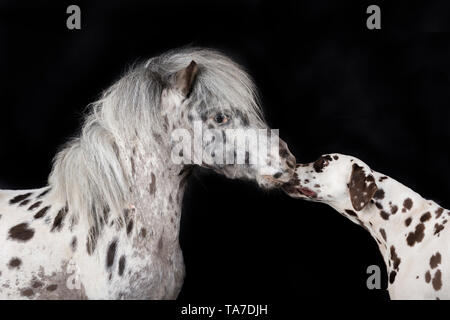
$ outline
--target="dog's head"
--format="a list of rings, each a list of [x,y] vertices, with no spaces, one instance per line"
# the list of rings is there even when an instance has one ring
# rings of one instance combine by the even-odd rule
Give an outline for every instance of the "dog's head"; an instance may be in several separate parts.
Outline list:
[[[283,186],[283,190],[292,197],[327,203],[339,209],[360,211],[369,203],[378,189],[371,169],[364,163],[356,158],[339,154],[330,154],[319,157],[315,162],[307,164],[297,164],[294,177],[291,181]]]

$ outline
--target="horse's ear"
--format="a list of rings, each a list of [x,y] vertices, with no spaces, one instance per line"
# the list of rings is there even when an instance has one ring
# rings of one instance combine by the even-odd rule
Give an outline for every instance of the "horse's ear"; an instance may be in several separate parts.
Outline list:
[[[353,208],[357,211],[362,210],[369,202],[371,200],[378,189],[374,178],[372,174],[367,174],[364,172],[364,168],[356,164],[353,164],[351,176],[349,184],[348,184],[351,201]]]
[[[189,65],[185,68],[177,72],[175,76],[175,88],[185,97],[187,97],[191,91],[197,74],[198,72],[198,66],[196,62],[195,61],[191,61]]]

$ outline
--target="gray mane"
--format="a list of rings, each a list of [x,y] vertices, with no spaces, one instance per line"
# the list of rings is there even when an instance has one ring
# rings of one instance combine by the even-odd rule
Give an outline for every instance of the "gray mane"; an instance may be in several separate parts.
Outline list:
[[[253,82],[243,69],[221,53],[207,49],[191,48],[167,52],[132,68],[119,80],[103,93],[99,100],[89,105],[87,114],[79,136],[68,143],[55,157],[52,171],[49,177],[49,183],[54,194],[68,205],[71,211],[77,216],[88,215],[89,225],[97,227],[104,209],[110,208],[110,214],[119,218],[130,200],[130,187],[132,180],[130,162],[128,158],[130,146],[134,143],[150,145],[153,133],[162,132],[162,120],[160,114],[160,99],[163,89],[168,85],[173,74],[186,67],[193,59],[199,66],[200,70],[190,98],[194,103],[201,103],[207,106],[218,105],[219,102],[229,104],[241,112],[264,121]]]

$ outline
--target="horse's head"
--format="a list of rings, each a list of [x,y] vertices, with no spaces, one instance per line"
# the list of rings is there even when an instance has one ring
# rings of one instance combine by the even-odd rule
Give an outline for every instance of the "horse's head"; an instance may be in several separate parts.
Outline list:
[[[171,141],[171,162],[187,164],[195,164],[209,168],[230,178],[240,178],[256,180],[259,185],[268,188],[281,185],[291,179],[295,166],[295,158],[290,152],[285,142],[279,139],[277,130],[270,130],[264,120],[258,102],[253,83],[247,74],[236,64],[221,54],[209,51],[194,52],[187,55],[174,56],[172,63],[183,66],[169,76],[161,97],[161,113],[163,126],[169,134]]]

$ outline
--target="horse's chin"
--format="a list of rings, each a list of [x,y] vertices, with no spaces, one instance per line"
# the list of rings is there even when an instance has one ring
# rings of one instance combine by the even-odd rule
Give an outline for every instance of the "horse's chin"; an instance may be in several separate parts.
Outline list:
[[[263,176],[258,176],[256,177],[256,181],[258,185],[260,188],[269,190],[270,189],[278,188],[282,186],[282,182],[280,182],[270,176],[262,175]]]

